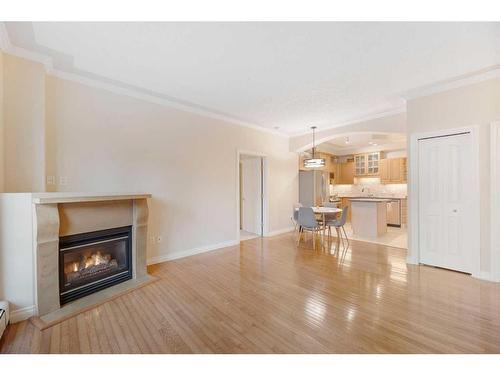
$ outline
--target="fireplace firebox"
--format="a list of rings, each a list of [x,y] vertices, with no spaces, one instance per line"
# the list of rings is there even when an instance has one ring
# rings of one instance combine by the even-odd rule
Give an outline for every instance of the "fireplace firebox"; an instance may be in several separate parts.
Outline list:
[[[132,226],[116,228],[60,237],[59,244],[59,271],[60,301],[61,305],[132,278]]]

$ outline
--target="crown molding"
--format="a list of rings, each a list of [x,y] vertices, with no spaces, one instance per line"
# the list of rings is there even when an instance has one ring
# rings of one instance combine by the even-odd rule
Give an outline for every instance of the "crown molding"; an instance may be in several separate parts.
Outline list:
[[[387,117],[403,113],[406,113],[406,105],[401,106],[397,106],[393,108],[380,112],[370,114],[366,115],[360,115],[359,117],[355,117],[347,121],[338,123],[330,126],[317,129],[317,134],[324,131],[355,124],[380,118]],[[298,133],[294,133],[290,134],[290,137],[297,137],[311,134],[310,130]]]
[[[46,74],[57,78],[82,84],[87,86],[104,90],[117,94],[126,96],[152,103],[173,108],[190,113],[202,116],[258,131],[289,139],[289,135],[275,130],[266,128],[228,116],[205,109],[167,99],[159,95],[148,94],[136,89],[102,81],[97,79],[86,77],[83,75],[54,68],[53,59],[49,56],[18,47],[11,44],[4,22],[0,22],[0,49],[8,54],[42,64],[45,68]]]
[[[470,85],[492,79],[500,77],[500,64],[489,67],[449,79],[437,82],[436,83],[424,86],[401,93],[401,97],[408,101],[422,97]]]
[[[0,49],[5,50],[11,47],[10,39],[9,39],[7,31],[4,22],[0,22]]]
[[[63,71],[52,68],[46,71],[48,75],[64,80],[79,83],[87,86],[104,90],[136,99],[176,109],[217,120],[219,120],[239,126],[289,139],[289,136],[280,132],[242,121],[206,110],[168,100],[159,96],[147,94],[140,91],[101,81],[76,74]]]

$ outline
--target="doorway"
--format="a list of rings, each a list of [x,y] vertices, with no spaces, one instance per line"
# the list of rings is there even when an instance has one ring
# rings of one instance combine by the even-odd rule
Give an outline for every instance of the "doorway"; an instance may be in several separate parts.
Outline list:
[[[264,226],[264,203],[263,199],[264,195],[264,158],[261,156],[246,154],[239,154],[239,232],[240,240],[245,240],[257,237],[263,236]]]
[[[418,188],[418,226],[419,262],[425,264],[468,273],[474,273],[476,260],[479,250],[479,239],[477,207],[479,203],[476,187],[478,178],[474,164],[473,137],[470,131],[431,136],[418,138],[418,166],[417,170]]]

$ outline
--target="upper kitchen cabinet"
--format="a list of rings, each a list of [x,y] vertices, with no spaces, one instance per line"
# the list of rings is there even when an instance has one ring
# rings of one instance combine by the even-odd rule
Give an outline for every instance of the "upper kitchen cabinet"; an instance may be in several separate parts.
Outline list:
[[[406,183],[407,179],[407,158],[394,158],[392,159],[380,159],[380,179],[381,183],[385,184],[396,183]]]
[[[366,170],[366,155],[364,154],[354,155],[355,169],[355,175],[364,175]]]
[[[335,181],[336,184],[354,184],[355,165],[354,161],[350,160],[347,161],[343,163],[339,163],[338,174],[338,176]]]
[[[380,162],[381,154],[380,152],[374,152],[372,153],[358,154],[354,155],[355,171],[355,176],[379,176],[379,166]]]

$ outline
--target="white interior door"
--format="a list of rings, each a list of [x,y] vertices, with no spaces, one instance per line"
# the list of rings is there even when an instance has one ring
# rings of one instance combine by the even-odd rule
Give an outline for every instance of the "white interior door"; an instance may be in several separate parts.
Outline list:
[[[470,133],[419,140],[418,159],[419,171],[419,227],[420,263],[471,273],[473,269],[473,241],[479,241],[479,238],[473,238],[477,234],[471,229],[475,227],[471,221],[475,199],[473,195],[474,177],[472,165],[472,137]]]
[[[241,217],[242,221],[241,226],[245,231],[261,235],[262,228],[261,224],[262,220],[262,165],[261,164],[262,160],[259,156],[252,158],[246,158],[241,161],[241,169],[242,167],[241,180],[242,185],[241,194],[242,203],[241,206],[243,211]]]

